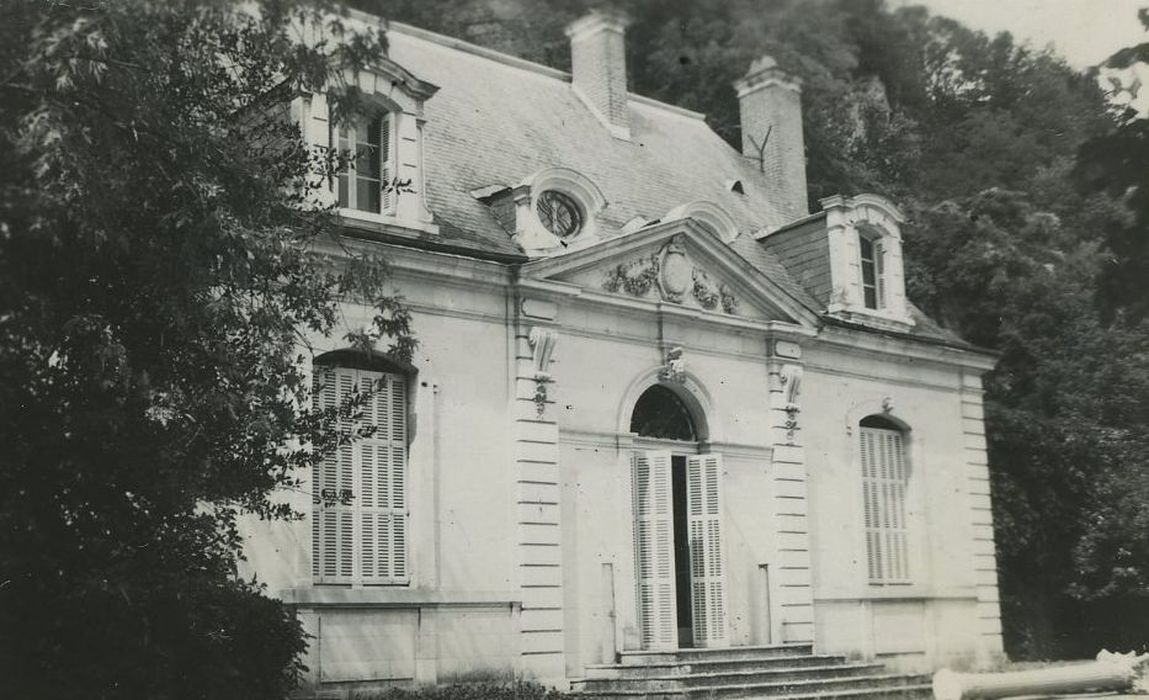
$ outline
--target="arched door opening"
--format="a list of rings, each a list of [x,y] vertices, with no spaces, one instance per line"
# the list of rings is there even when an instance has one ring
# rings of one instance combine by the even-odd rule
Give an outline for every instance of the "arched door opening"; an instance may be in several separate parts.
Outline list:
[[[630,428],[643,446],[656,448],[636,452],[632,459],[636,575],[638,579],[638,610],[644,648],[687,648],[697,646],[718,646],[725,643],[724,581],[721,552],[721,462],[718,455],[699,453],[700,429],[692,411],[675,390],[657,383],[646,390],[638,399],[632,412]]]

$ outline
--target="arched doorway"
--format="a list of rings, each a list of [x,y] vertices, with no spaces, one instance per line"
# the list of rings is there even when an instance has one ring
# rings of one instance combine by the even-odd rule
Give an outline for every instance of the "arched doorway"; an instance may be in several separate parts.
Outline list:
[[[655,383],[639,396],[631,413],[630,428],[638,448],[631,458],[637,607],[643,648],[662,649],[701,646],[723,646],[727,643],[722,528],[722,466],[719,454],[700,454],[704,419],[683,399],[681,388]]]

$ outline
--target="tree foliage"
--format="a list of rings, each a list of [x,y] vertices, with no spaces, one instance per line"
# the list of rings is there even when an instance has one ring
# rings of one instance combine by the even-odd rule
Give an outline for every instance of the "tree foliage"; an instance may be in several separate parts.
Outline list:
[[[903,231],[910,298],[962,337],[1002,353],[998,367],[985,378],[987,421],[1008,651],[1025,657],[1093,654],[1101,645],[1131,645],[1138,625],[1149,623],[1149,554],[1144,545],[1149,444],[1149,299],[1144,280],[1149,278],[1149,126],[1132,111],[1114,118],[1094,75],[1073,70],[1057,53],[1017,43],[1007,32],[991,37],[916,6],[891,10],[880,0],[616,0],[610,4],[630,15],[627,59],[631,90],[706,113],[710,126],[735,147],[740,144],[738,103],[731,85],[764,52],[802,79],[810,202],[834,193],[878,192],[899,201],[911,216]],[[593,0],[444,0],[432,3],[355,0],[362,8],[563,68],[570,64],[562,26],[600,3]],[[1149,56],[1149,43],[1118,52],[1110,64],[1120,69]],[[1090,616],[1109,624],[1086,624]]]
[[[411,350],[407,313],[386,288],[381,260],[358,260],[349,275],[318,254],[316,245],[337,241],[334,217],[313,196],[333,159],[307,150],[285,109],[294,95],[329,88],[343,110],[356,109],[355,92],[339,88],[343,67],[357,67],[379,50],[383,37],[351,33],[323,6],[276,0],[240,5],[223,0],[74,3],[6,0],[0,25],[0,400],[0,573],[0,695],[15,697],[281,698],[294,682],[304,639],[292,612],[236,573],[239,514],[291,518],[291,511],[276,497],[340,438],[330,428],[337,412],[313,413],[308,407],[306,338],[348,331],[366,344],[389,337],[396,352]],[[339,303],[347,298],[372,302],[381,310],[372,328],[343,329]],[[302,28],[318,26],[324,39],[303,40]]]

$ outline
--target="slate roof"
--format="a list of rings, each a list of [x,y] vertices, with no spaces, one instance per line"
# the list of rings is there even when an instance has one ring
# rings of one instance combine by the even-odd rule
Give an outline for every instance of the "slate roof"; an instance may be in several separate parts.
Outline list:
[[[723,208],[736,222],[740,233],[729,246],[809,309],[821,314],[825,310],[806,289],[796,283],[779,258],[758,242],[753,234],[786,225],[808,215],[806,211],[785,211],[781,194],[757,167],[713,132],[699,114],[631,94],[629,105],[631,141],[616,139],[574,92],[569,74],[399,23],[388,24],[389,57],[420,78],[441,89],[425,103],[424,172],[427,202],[439,227],[438,234],[418,234],[413,242],[430,248],[509,262],[528,259],[489,207],[471,194],[475,190],[514,186],[542,168],[561,166],[577,170],[596,184],[608,200],[600,219],[607,232],[616,231],[636,217],[656,221],[674,207],[696,200],[707,200]],[[975,349],[910,305],[916,325],[906,336],[952,346]],[[731,192],[728,183],[742,181],[745,194]]]
[[[513,186],[541,169],[554,166],[570,167],[594,181],[609,201],[602,213],[604,228],[617,230],[637,215],[654,221],[676,206],[695,200],[710,200],[727,211],[744,231],[777,226],[806,213],[780,211],[773,188],[753,163],[734,150],[707,126],[700,115],[642,98],[630,99],[631,141],[617,140],[573,91],[568,74],[508,57],[394,22],[388,29],[389,57],[419,77],[441,88],[425,105],[424,162],[428,206],[435,215],[441,242],[482,253],[513,254],[522,252],[486,206],[470,194],[473,190],[494,185]],[[727,183],[742,180],[746,195],[730,192]]]
[[[820,312],[823,308],[805,289],[795,282],[777,257],[768,251],[750,233],[742,233],[728,244],[733,250],[772,280],[776,282],[806,307],[816,312]]]

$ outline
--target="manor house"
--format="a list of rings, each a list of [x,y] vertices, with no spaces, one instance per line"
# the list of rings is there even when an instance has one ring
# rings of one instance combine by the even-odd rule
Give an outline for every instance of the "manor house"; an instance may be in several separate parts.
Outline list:
[[[306,661],[314,684],[330,689],[511,675],[592,690],[586,679],[620,678],[618,667],[658,664],[798,654],[807,665],[875,661],[907,674],[955,661],[982,662],[1002,651],[981,380],[995,359],[937,326],[905,297],[900,208],[878,195],[853,193],[824,198],[812,214],[807,199],[800,83],[763,57],[734,85],[741,108],[742,149],[734,149],[707,127],[703,115],[628,92],[622,17],[597,11],[570,25],[571,74],[408,26],[388,25],[389,51],[356,79],[376,110],[362,118],[335,124],[322,93],[297,98],[291,107],[310,143],[356,154],[329,187],[344,219],[347,249],[383,253],[412,313],[419,345],[410,364],[351,352],[341,338],[319,339],[313,366],[319,405],[332,405],[368,381],[381,387],[362,418],[378,430],[330,459],[291,498],[304,520],[250,524],[246,568],[297,609],[312,639]],[[722,688],[768,683],[744,668]],[[348,323],[370,320],[372,309],[347,305]]]

